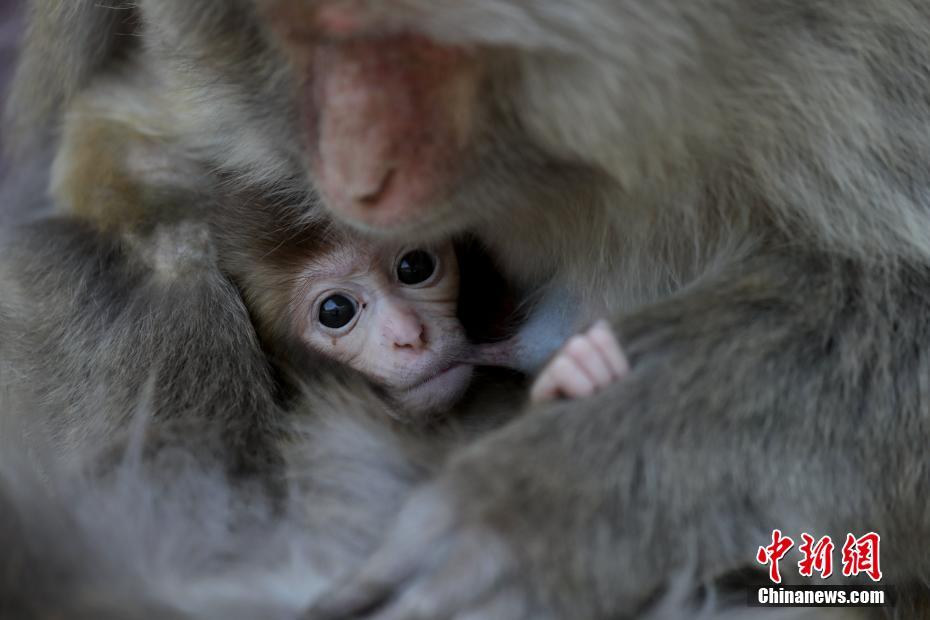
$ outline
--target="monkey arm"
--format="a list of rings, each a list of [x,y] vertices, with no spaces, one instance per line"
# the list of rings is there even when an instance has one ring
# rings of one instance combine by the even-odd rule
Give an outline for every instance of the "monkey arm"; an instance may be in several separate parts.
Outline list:
[[[905,318],[926,316],[930,303],[925,273],[866,269],[853,264],[784,256],[751,262],[619,322],[621,338],[633,364],[629,376],[588,399],[547,404],[459,454],[438,481],[410,503],[388,543],[358,578],[320,604],[312,618],[342,617],[347,611],[370,610],[366,618],[492,617],[497,618],[603,618],[629,615],[672,582],[679,571],[703,584],[728,571],[753,564],[756,551],[773,529],[843,537],[846,532],[875,531],[890,541],[901,536],[916,544],[883,550],[886,570],[927,564],[918,554],[929,533],[925,520],[903,524],[890,518],[892,505],[897,513],[922,514],[917,503],[928,475],[922,456],[930,419],[921,404],[927,397],[930,358],[920,345],[930,338],[926,323]]]
[[[46,427],[61,453],[87,456],[127,438],[134,415],[151,419],[144,425],[147,440],[196,444],[200,455],[215,447],[219,461],[228,457],[231,470],[253,473],[264,469],[276,459],[269,445],[275,434],[275,391],[270,370],[238,292],[217,267],[211,240],[203,226],[185,222],[161,226],[147,236],[106,234],[72,218],[52,218],[8,231],[0,247],[0,342],[0,360],[9,368],[0,388],[0,409],[26,412]]]

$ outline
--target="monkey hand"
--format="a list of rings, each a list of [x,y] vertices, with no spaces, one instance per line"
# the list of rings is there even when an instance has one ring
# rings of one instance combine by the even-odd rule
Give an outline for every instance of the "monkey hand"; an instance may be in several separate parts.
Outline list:
[[[589,396],[600,391],[629,372],[629,363],[610,325],[601,319],[586,331],[569,339],[544,368],[535,381],[530,392],[531,402],[538,403],[554,400],[559,397],[578,398]]]

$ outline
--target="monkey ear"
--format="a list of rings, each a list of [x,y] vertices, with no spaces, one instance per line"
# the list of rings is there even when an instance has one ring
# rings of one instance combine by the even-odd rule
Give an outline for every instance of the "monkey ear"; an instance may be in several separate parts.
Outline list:
[[[5,113],[5,122],[9,131],[7,149],[19,152],[47,145],[59,123],[56,118],[70,101],[92,78],[107,61],[128,46],[137,44],[138,37],[127,36],[138,30],[136,15],[129,2],[122,0],[82,1],[68,0],[37,0],[31,3],[27,18],[30,35],[26,39],[13,80]]]

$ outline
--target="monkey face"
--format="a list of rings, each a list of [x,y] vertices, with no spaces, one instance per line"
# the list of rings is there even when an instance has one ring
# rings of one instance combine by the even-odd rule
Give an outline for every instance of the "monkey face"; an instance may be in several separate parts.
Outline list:
[[[367,42],[321,45],[314,52],[313,84],[303,96],[310,165],[331,210],[350,220],[359,221],[376,228],[391,228],[418,214],[420,205],[435,204],[444,198],[441,190],[452,182],[449,176],[454,164],[462,159],[475,125],[478,108],[476,98],[478,66],[464,51],[436,46],[421,37],[400,36],[382,54]]]
[[[538,202],[548,193],[564,191],[554,158],[544,155],[517,119],[522,115],[519,56],[510,50],[456,41],[436,43],[435,33],[411,34],[406,21],[390,26],[393,3],[346,3],[350,13],[333,12],[336,3],[277,0],[202,1],[162,0],[138,4],[146,30],[147,52],[158,57],[165,82],[165,100],[173,102],[178,130],[195,152],[208,153],[217,168],[231,170],[247,183],[270,181],[274,186],[310,196],[319,191],[327,208],[346,224],[390,238],[439,239],[497,218],[499,212]],[[372,25],[357,36],[353,29],[363,23]]]
[[[459,278],[455,253],[450,243],[439,247],[376,246],[360,239],[316,259],[302,273],[292,309],[300,336],[307,345],[364,373],[387,388],[410,410],[419,413],[445,409],[461,397],[470,382],[472,367],[461,362],[466,346],[464,330],[457,317]]]

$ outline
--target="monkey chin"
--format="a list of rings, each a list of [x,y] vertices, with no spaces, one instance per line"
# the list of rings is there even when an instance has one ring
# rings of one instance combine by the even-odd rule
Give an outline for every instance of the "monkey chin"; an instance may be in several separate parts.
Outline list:
[[[473,374],[474,367],[467,364],[458,363],[450,366],[410,387],[395,392],[397,400],[403,409],[411,415],[420,416],[441,413],[449,410],[464,395],[470,384]]]

